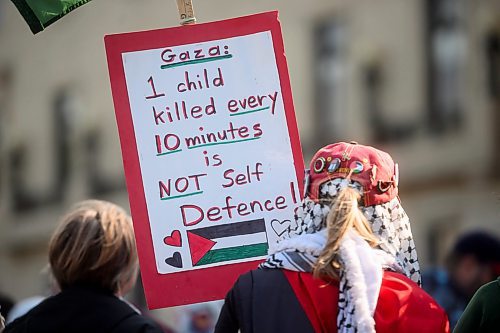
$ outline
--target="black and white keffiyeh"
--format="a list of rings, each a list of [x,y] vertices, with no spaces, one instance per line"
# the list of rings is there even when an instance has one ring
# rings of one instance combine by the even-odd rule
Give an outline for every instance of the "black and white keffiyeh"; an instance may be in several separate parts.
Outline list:
[[[340,273],[338,313],[337,320],[338,332],[346,333],[359,332],[375,332],[373,316],[376,306],[384,269],[400,272],[420,285],[420,273],[418,260],[408,217],[402,207],[397,197],[389,202],[379,205],[364,207],[359,207],[370,224],[373,232],[379,242],[378,248],[374,249],[355,232],[349,232],[341,241],[339,255],[342,266]],[[326,218],[330,210],[329,204],[337,195],[339,191],[348,185],[363,194],[363,187],[358,183],[342,178],[336,178],[320,186],[321,202],[317,203],[306,197],[296,211],[295,218],[295,225],[288,230],[277,243],[270,247],[268,257],[259,268],[276,268],[302,272],[312,272],[314,266],[327,241]]]

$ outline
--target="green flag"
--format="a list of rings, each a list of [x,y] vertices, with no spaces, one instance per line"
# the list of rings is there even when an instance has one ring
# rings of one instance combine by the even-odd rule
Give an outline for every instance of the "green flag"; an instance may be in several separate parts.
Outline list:
[[[11,0],[15,5],[28,24],[32,32],[35,34],[41,31],[51,24],[70,12],[92,0]]]

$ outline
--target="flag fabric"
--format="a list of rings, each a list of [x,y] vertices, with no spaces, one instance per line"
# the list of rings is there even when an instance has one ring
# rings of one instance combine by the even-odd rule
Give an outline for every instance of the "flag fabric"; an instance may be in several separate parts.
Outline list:
[[[267,255],[268,245],[264,219],[258,219],[247,221],[189,230],[187,232],[193,267],[227,261],[258,257]]]
[[[92,0],[11,0],[17,8],[28,24],[33,34],[40,32],[48,26],[75,9],[91,1]]]

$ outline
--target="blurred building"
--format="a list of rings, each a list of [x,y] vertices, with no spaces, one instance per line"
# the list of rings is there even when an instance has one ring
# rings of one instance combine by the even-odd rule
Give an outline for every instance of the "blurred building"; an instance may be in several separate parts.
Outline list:
[[[439,263],[456,235],[465,230],[479,227],[500,234],[500,3],[496,0],[318,0],[313,2],[295,1],[195,1],[195,12],[200,23],[275,9],[280,12],[299,128],[306,160],[322,145],[337,140],[350,140],[377,145],[389,151],[400,164],[402,201],[411,219],[423,266]],[[40,272],[46,263],[46,244],[59,216],[75,201],[90,197],[104,198],[126,206],[128,202],[106,63],[103,39],[105,34],[151,29],[179,25],[175,1],[145,0],[91,1],[34,37],[11,1],[0,1],[0,290],[18,299],[39,293],[41,288]]]

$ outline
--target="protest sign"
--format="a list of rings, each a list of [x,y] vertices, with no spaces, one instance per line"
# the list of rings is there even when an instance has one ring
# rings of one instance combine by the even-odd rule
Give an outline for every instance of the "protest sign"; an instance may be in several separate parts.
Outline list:
[[[141,32],[105,36],[109,70],[126,178],[146,297],[150,308],[155,308],[199,302],[223,298],[238,275],[256,267],[259,261],[265,257],[269,244],[276,241],[291,225],[295,208],[301,198],[303,163],[277,11],[210,23]]]

